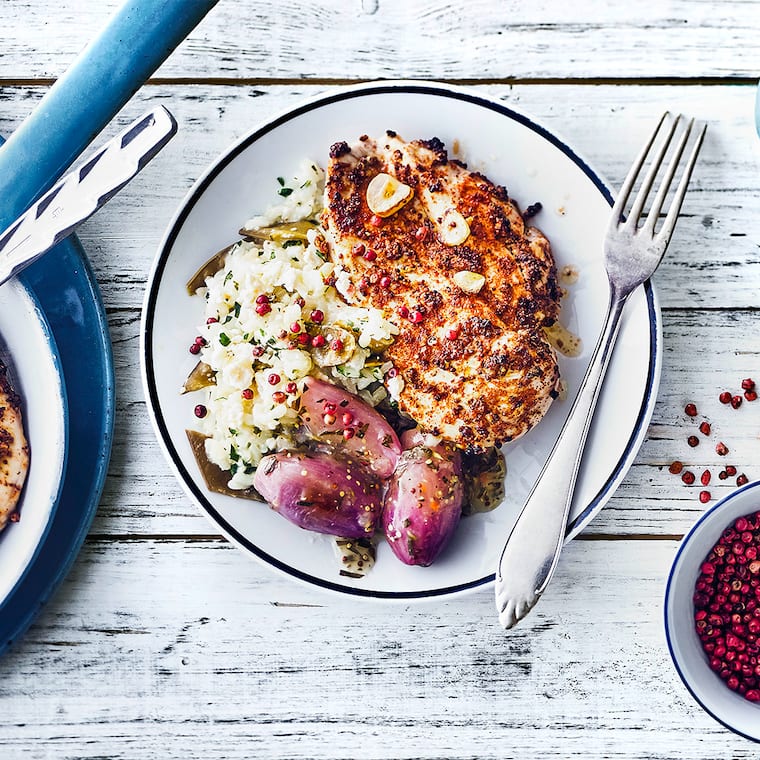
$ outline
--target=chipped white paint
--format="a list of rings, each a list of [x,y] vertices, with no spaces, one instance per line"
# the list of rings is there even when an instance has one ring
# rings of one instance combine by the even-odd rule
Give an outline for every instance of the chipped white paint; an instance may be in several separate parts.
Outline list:
[[[114,345],[118,393],[116,440],[103,500],[84,551],[57,597],[22,641],[0,660],[0,757],[5,759],[251,757],[324,758],[755,758],[756,747],[722,730],[694,705],[670,665],[662,636],[661,600],[676,541],[703,509],[695,494],[666,469],[676,457],[697,471],[722,465],[713,443],[725,438],[733,462],[751,477],[760,477],[760,401],[735,411],[718,404],[716,393],[760,372],[757,306],[760,289],[760,147],[752,123],[755,90],[749,83],[681,82],[678,78],[753,76],[751,61],[758,59],[759,2],[518,3],[369,0],[276,3],[224,0],[158,74],[167,80],[145,86],[122,114],[122,123],[157,101],[171,108],[181,132],[142,176],[83,227],[81,235],[103,289]],[[530,113],[569,140],[615,186],[664,107],[691,113],[710,122],[708,138],[674,241],[655,279],[664,312],[665,355],[661,391],[647,440],[619,492],[563,557],[556,579],[532,617],[508,635],[497,626],[490,588],[444,604],[369,604],[327,596],[259,567],[216,536],[185,498],[160,455],[146,416],[138,368],[139,309],[150,262],[172,211],[207,163],[255,122],[326,88],[325,80],[386,77],[489,80],[515,77],[553,81],[474,86]],[[10,132],[42,95],[47,78],[57,76],[117,2],[26,0],[1,6],[0,134]],[[713,423],[712,439],[691,450],[684,441],[691,429],[681,409],[692,399]],[[642,76],[675,78],[671,84],[637,83]],[[714,478],[710,488],[717,497],[730,486]]]

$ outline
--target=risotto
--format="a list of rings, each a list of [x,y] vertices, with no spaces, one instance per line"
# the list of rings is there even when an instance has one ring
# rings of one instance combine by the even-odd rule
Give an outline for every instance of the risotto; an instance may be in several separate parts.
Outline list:
[[[279,178],[279,203],[246,223],[244,231],[253,231],[229,250],[222,266],[197,293],[205,297],[205,320],[198,332],[199,357],[216,381],[205,390],[205,403],[196,407],[200,432],[206,436],[205,450],[208,460],[230,474],[229,487],[237,490],[251,487],[257,465],[265,455],[294,447],[298,433],[300,398],[307,377],[316,377],[334,382],[374,406],[388,397],[397,398],[402,382],[390,363],[381,359],[379,353],[390,344],[399,330],[376,309],[349,306],[338,292],[347,275],[326,259],[324,242],[316,221],[322,209],[324,173],[318,166],[309,163],[289,182]],[[261,229],[292,222],[299,223],[291,236],[286,225],[268,239]]]

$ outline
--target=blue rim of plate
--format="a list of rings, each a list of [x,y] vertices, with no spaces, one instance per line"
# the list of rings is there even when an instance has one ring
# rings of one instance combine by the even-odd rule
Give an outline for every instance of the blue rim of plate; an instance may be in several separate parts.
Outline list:
[[[211,504],[185,468],[173,443],[160,408],[155,378],[152,351],[155,306],[158,290],[168,257],[179,230],[194,206],[210,184],[227,165],[251,144],[279,126],[309,111],[332,103],[368,95],[399,93],[423,94],[462,100],[496,112],[519,123],[538,134],[561,151],[584,172],[612,208],[613,198],[607,186],[592,168],[566,143],[524,114],[500,103],[455,87],[404,81],[357,86],[319,96],[291,109],[263,125],[238,143],[213,165],[182,203],[182,210],[173,221],[171,230],[163,242],[150,277],[143,310],[142,336],[143,340],[142,363],[146,393],[156,429],[171,464],[196,502],[227,535],[259,559],[282,572],[301,581],[328,590],[355,596],[380,599],[405,599],[439,597],[472,590],[494,581],[494,574],[461,584],[422,591],[405,592],[368,590],[341,585],[298,570],[265,552],[227,522]],[[650,326],[650,351],[646,388],[633,430],[619,461],[595,498],[568,526],[568,535],[581,529],[610,497],[633,461],[648,423],[656,397],[662,348],[659,311],[651,281],[644,283]]]
[[[672,641],[671,630],[673,626],[668,613],[668,607],[675,570],[691,538],[701,525],[705,522],[728,501],[732,500],[742,493],[760,487],[760,481],[753,481],[731,492],[702,514],[681,541],[668,574],[665,590],[663,609],[663,619],[666,641],[670,656],[674,666],[681,680],[688,691],[700,707],[717,722],[734,733],[756,743],[760,743],[760,737],[751,736],[731,725],[719,717],[704,704],[692,687],[681,668],[675,653]]]
[[[106,476],[112,443],[115,401],[112,352],[104,307],[94,274],[79,241],[72,235],[23,272],[19,278],[30,293],[47,321],[46,327],[57,345],[68,402],[68,452],[61,490],[47,534],[25,574],[5,601],[0,618],[0,655],[23,635],[63,581],[79,552],[96,513]]]

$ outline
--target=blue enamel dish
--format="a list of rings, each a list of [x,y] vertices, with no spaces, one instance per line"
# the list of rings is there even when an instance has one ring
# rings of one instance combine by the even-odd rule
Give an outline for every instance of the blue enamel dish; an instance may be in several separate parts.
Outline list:
[[[114,412],[114,389],[112,355],[105,313],[95,278],[78,240],[71,237],[25,271],[20,278],[22,284],[36,301],[39,312],[44,318],[52,341],[58,349],[58,360],[68,401],[68,441],[66,462],[50,524],[26,570],[0,608],[0,653],[25,632],[66,576],[83,543],[97,509],[106,475],[111,448]]]

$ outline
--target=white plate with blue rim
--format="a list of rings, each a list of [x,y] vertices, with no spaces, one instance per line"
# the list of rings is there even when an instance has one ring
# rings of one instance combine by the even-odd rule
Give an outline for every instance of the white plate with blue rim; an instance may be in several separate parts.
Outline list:
[[[466,89],[420,82],[384,82],[339,89],[299,105],[250,130],[207,169],[181,204],[162,241],[151,274],[144,304],[141,354],[145,389],[153,422],[162,447],[183,488],[216,528],[251,556],[280,571],[316,587],[363,597],[401,599],[459,594],[490,583],[504,541],[562,426],[600,331],[609,295],[602,260],[602,243],[612,204],[611,192],[595,170],[567,142],[529,116],[504,103]],[[382,133],[389,128],[407,140],[439,137],[462,161],[506,188],[522,209],[540,200],[544,209],[533,222],[550,238],[558,268],[569,264],[580,274],[562,306],[562,323],[584,341],[580,358],[560,358],[561,372],[569,390],[566,401],[555,402],[544,419],[526,436],[504,447],[508,470],[505,501],[495,510],[463,519],[451,544],[431,567],[409,567],[397,561],[386,544],[380,542],[376,566],[360,580],[340,575],[330,539],[293,526],[263,504],[208,492],[184,432],[193,426],[193,407],[199,400],[178,391],[196,361],[186,350],[202,322],[203,300],[188,296],[184,284],[204,261],[234,240],[242,223],[276,201],[277,177],[291,176],[306,159],[325,165],[331,143]],[[599,512],[625,476],[643,440],[656,398],[662,355],[660,314],[653,287],[648,282],[633,295],[625,311],[619,338],[592,428],[570,518],[568,539],[577,533]]]

